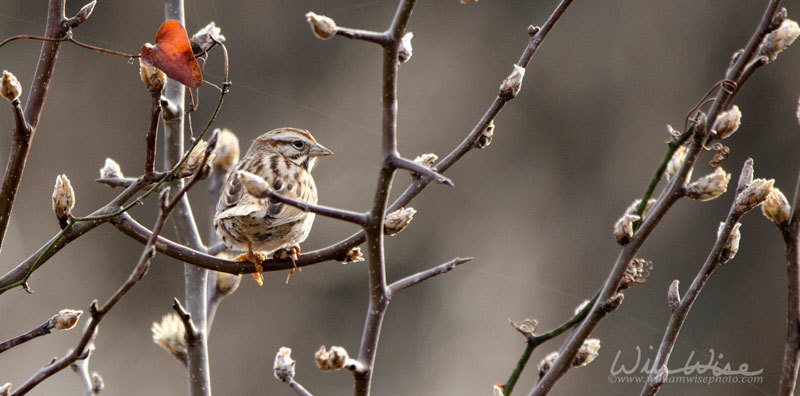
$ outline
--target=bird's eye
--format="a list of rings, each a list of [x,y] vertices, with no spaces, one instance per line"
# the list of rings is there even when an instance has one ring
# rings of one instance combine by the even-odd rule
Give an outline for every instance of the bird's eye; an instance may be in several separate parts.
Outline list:
[[[293,146],[298,149],[302,149],[304,147],[304,143],[300,140],[296,140],[292,142],[292,144]]]

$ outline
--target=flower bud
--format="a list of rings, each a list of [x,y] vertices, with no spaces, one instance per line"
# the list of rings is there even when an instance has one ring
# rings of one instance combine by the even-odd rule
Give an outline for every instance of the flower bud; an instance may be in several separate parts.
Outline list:
[[[762,214],[779,226],[785,224],[789,219],[791,211],[791,207],[786,197],[777,187],[773,187],[762,205]]]
[[[328,352],[323,344],[315,354],[315,360],[317,365],[321,370],[325,371],[338,370],[346,366],[346,362],[350,359],[346,350],[340,346],[332,346]]]
[[[527,318],[520,322],[514,322],[509,320],[512,327],[522,334],[525,338],[530,337],[534,335],[538,322],[534,319]]]
[[[621,217],[617,220],[614,226],[613,232],[617,241],[620,245],[624,245],[628,243],[632,239],[633,235],[633,222],[640,220],[640,216],[626,213]]]
[[[499,96],[503,99],[508,100],[515,97],[518,93],[521,87],[525,73],[525,68],[515,64],[512,72],[503,82],[500,87],[500,92]]]
[[[482,149],[490,145],[493,137],[493,132],[495,128],[495,124],[493,118],[488,125],[484,129],[476,142],[475,147],[479,149]]]
[[[153,342],[157,344],[175,358],[185,364],[187,363],[187,347],[185,335],[186,335],[184,324],[176,313],[171,313],[163,316],[160,322],[153,322],[151,329]]]
[[[212,21],[193,35],[190,40],[194,54],[208,51],[215,43],[215,41],[221,43],[225,41],[225,36],[221,34],[221,28],[217,27],[214,21]]]
[[[622,292],[618,292],[613,295],[604,303],[600,305],[599,309],[606,314],[614,311],[619,308],[624,300],[624,295]]]
[[[51,322],[52,328],[59,330],[68,330],[74,327],[79,319],[83,312],[82,310],[78,310],[64,309],[57,314],[52,317]]]
[[[181,166],[178,172],[179,176],[185,177],[193,175],[196,170],[201,166],[205,168],[208,164],[213,162],[215,155],[213,152],[208,156],[207,162],[203,162],[208,144],[204,140],[200,140],[194,147],[187,158]]]
[[[546,356],[538,365],[539,375],[540,378],[544,377],[547,373],[551,369],[555,362],[560,356],[559,352],[552,352]]]
[[[344,255],[334,258],[338,261],[343,264],[347,264],[353,262],[360,262],[365,260],[362,253],[360,247],[355,247],[347,251]]]
[[[236,175],[248,192],[250,194],[258,198],[265,198],[270,190],[269,183],[261,177],[252,173],[245,171],[237,171]]]
[[[139,59],[140,67],[140,73],[141,79],[148,91],[152,94],[160,94],[165,86],[167,77],[164,72],[157,68],[143,62],[141,58]],[[153,46],[149,43],[146,43],[145,46]]]
[[[644,284],[647,276],[649,276],[649,272],[652,268],[652,262],[639,258],[635,258],[629,264],[617,290],[619,292],[627,289],[636,284]]]
[[[740,229],[741,223],[737,222],[733,226],[720,255],[720,263],[722,264],[726,263],[735,257],[738,250],[741,237]],[[724,222],[720,224],[718,230],[717,237],[719,237],[725,226]]]
[[[241,279],[241,275],[237,275],[223,272],[218,272],[214,271],[215,286],[216,292],[219,296],[224,297],[229,295],[236,291],[239,286]]]
[[[394,235],[406,228],[413,218],[414,214],[418,211],[411,207],[399,209],[387,215],[384,221],[384,234],[389,235]]]
[[[4,385],[0,386],[0,396],[9,396],[12,384],[10,383],[5,383]]]
[[[641,199],[637,199],[632,202],[632,203],[626,210],[625,214],[632,215],[636,215],[638,208],[641,203]],[[658,201],[654,199],[649,199],[646,206],[645,207],[643,213],[646,214],[651,207]]]
[[[233,132],[226,128],[217,130],[218,141],[215,150],[214,165],[217,167],[222,169],[227,172],[239,161],[240,153],[240,149],[238,137]]]
[[[93,0],[82,7],[74,17],[75,23],[79,25],[87,20],[92,13],[96,5],[97,0]]]
[[[494,384],[492,390],[493,388],[493,396],[505,396],[504,391],[503,393],[503,388],[502,384]],[[462,0],[462,4],[463,2],[463,0]]]
[[[91,383],[92,389],[91,389],[94,393],[95,395],[101,392],[104,388],[104,381],[101,376],[97,372],[93,372],[91,375]]]
[[[679,290],[679,280],[673,280],[669,287],[668,292],[668,304],[672,312],[676,312],[680,305],[681,301]]]
[[[413,33],[408,31],[402,38],[399,46],[398,53],[398,59],[400,63],[404,63],[408,61],[412,57],[413,53],[412,45],[411,41],[413,38]]]
[[[600,340],[597,338],[591,338],[584,340],[582,345],[579,349],[572,362],[572,367],[582,367],[592,362],[599,354],[598,352],[600,348]]]
[[[275,357],[273,368],[273,375],[279,380],[285,382],[295,375],[295,368],[296,362],[291,357],[291,349],[287,347],[281,347]]]
[[[52,195],[52,209],[63,229],[66,225],[69,217],[75,204],[75,196],[74,191],[69,180],[65,174],[57,176],[57,177]]]
[[[323,15],[318,15],[312,12],[309,12],[305,15],[308,22],[311,26],[314,33],[319,39],[327,40],[333,37],[336,33],[337,28],[333,19]]]
[[[121,170],[120,166],[117,162],[110,158],[106,158],[103,168],[100,169],[100,179],[106,179],[123,178],[124,176]]]
[[[800,27],[797,22],[787,18],[783,20],[780,26],[765,36],[760,45],[759,54],[768,57],[770,61],[774,61],[779,53],[790,46],[800,33]]]
[[[21,85],[16,77],[10,72],[3,70],[2,76],[0,79],[0,95],[1,95],[11,102],[17,101],[21,94],[22,89]]]
[[[668,162],[664,173],[668,181],[677,173],[684,161],[687,155],[688,149],[686,146],[682,145],[674,152],[671,158]]]
[[[574,310],[574,315],[577,315],[587,307],[591,302],[590,300],[584,300],[582,303],[577,306]]]
[[[434,162],[438,160],[438,156],[436,154],[432,153],[427,153],[417,156],[413,161],[413,162],[419,165],[424,166],[430,168],[433,164]]]
[[[741,123],[741,117],[742,115],[737,105],[733,105],[730,109],[719,113],[713,125],[712,132],[717,138],[724,139],[728,137],[738,130]]]
[[[767,180],[762,178],[758,178],[749,183],[746,188],[737,195],[735,202],[734,211],[737,213],[743,214],[752,209],[766,200],[774,185],[774,179]]]
[[[686,193],[689,198],[701,201],[707,201],[715,198],[723,194],[726,190],[731,177],[731,173],[726,173],[721,167],[717,167],[713,173],[704,176],[686,187]]]

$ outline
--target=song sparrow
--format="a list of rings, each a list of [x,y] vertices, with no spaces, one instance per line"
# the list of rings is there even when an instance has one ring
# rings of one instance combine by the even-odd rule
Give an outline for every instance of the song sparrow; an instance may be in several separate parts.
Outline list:
[[[273,129],[255,139],[247,152],[230,174],[218,202],[214,222],[215,230],[229,249],[246,252],[235,259],[253,262],[259,271],[252,275],[261,286],[262,261],[272,254],[288,254],[294,260],[299,252],[298,244],[306,239],[310,231],[315,215],[267,198],[261,199],[250,195],[237,176],[236,171],[246,171],[264,178],[275,192],[294,199],[315,204],[318,198],[315,184],[310,172],[315,164],[317,157],[331,155],[331,151],[319,144],[308,131],[290,127]]]

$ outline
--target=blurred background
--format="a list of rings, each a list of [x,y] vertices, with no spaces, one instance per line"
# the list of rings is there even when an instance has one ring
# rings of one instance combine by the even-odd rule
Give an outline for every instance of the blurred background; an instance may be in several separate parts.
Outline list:
[[[408,229],[387,241],[388,275],[391,281],[458,256],[473,256],[475,261],[399,294],[388,308],[373,381],[375,395],[490,395],[492,383],[505,383],[524,346],[523,338],[508,325],[508,319],[537,318],[543,331],[559,325],[602,284],[619,251],[610,228],[631,201],[642,194],[665,151],[666,123],[680,127],[687,112],[723,74],[733,52],[744,45],[759,20],[766,1],[606,1],[574,3],[545,41],[527,71],[521,94],[500,113],[492,146],[469,154],[448,172],[457,187],[430,186],[411,204],[419,211]],[[368,209],[377,175],[380,122],[380,51],[378,46],[339,38],[323,42],[312,35],[303,15],[310,10],[330,16],[341,26],[380,30],[390,23],[397,0],[299,0],[235,2],[187,1],[187,28],[190,34],[213,20],[222,28],[230,53],[233,85],[215,125],[236,131],[245,151],[253,137],[286,124],[307,129],[336,154],[321,161],[315,172],[321,203],[353,210]],[[93,181],[107,156],[117,160],[128,176],[141,173],[151,99],[138,78],[138,64],[64,44],[0,257],[0,274],[9,271],[59,231],[49,198],[56,175],[67,173],[77,193],[76,215],[86,215],[118,193]],[[222,303],[210,334],[212,384],[215,395],[294,394],[271,376],[272,361],[279,346],[290,346],[297,361],[297,380],[318,395],[350,394],[353,380],[347,372],[321,373],[315,366],[312,353],[322,345],[341,345],[357,355],[368,296],[366,265],[329,262],[306,268],[285,285],[285,273],[267,273],[263,288],[245,276],[239,290]],[[399,149],[408,158],[428,152],[446,155],[483,115],[528,41],[527,26],[544,23],[557,1],[487,0],[465,5],[452,1],[420,1],[407,28],[414,33],[414,58],[400,68]],[[739,255],[715,273],[692,310],[674,352],[671,367],[710,359],[763,371],[761,384],[664,385],[661,395],[773,395],[779,379],[785,329],[786,284],[783,245],[778,229],[756,211],[744,217]],[[639,254],[655,263],[647,283],[627,291],[624,305],[599,325],[593,335],[603,340],[600,355],[590,366],[569,371],[551,394],[638,395],[641,385],[609,383],[613,363],[634,366],[638,347],[643,360],[653,357],[668,319],[665,291],[673,279],[680,279],[683,292],[705,259],[733,197],[730,193],[706,204],[682,199],[668,214]],[[169,312],[172,297],[183,297],[182,264],[158,255],[148,274],[101,324],[91,367],[104,377],[107,395],[185,395],[184,368],[151,341],[150,324]],[[66,247],[31,277],[32,296],[17,288],[0,296],[0,340],[32,329],[62,308],[87,309],[94,298],[103,301],[127,278],[143,247],[105,224]],[[735,100],[743,112],[742,128],[725,142],[732,150],[723,167],[737,178],[744,159],[754,157],[756,176],[772,178],[790,197],[797,177],[799,134],[795,112],[800,86],[800,48],[791,48],[754,75]],[[133,54],[154,35],[164,17],[161,2],[100,1],[90,19],[74,32],[77,40]],[[0,355],[0,383],[20,384],[54,356],[63,356],[78,341],[85,317],[75,330],[46,336]],[[47,1],[0,0],[0,37],[43,33]],[[18,75],[27,97],[41,42],[17,41],[0,49],[0,67]],[[307,251],[333,244],[357,230],[351,225],[319,217],[303,249]],[[68,369],[41,384],[32,394],[81,394],[77,377]],[[563,337],[537,348],[514,393],[526,394],[537,380],[536,363],[561,344]],[[190,192],[202,232],[209,228],[207,183]],[[218,95],[207,85],[200,90],[200,110],[193,115],[195,128],[206,123]],[[14,119],[5,104],[0,112],[0,162],[5,163]],[[204,77],[217,85],[222,81],[221,53],[212,52]],[[147,227],[155,221],[155,198],[132,214]],[[392,196],[397,196],[411,179],[400,171]],[[693,172],[698,176],[710,172],[706,153]],[[800,10],[796,1],[786,1],[790,17]],[[84,4],[69,0],[68,16]]]

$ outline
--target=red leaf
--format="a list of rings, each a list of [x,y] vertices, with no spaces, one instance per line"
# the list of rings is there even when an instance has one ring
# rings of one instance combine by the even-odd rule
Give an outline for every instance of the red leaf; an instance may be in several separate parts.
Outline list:
[[[203,76],[192,50],[188,35],[184,27],[176,20],[168,20],[162,24],[157,33],[155,45],[145,44],[140,51],[142,61],[161,70],[170,78],[178,81],[188,87],[193,88],[199,87],[203,81]]]

